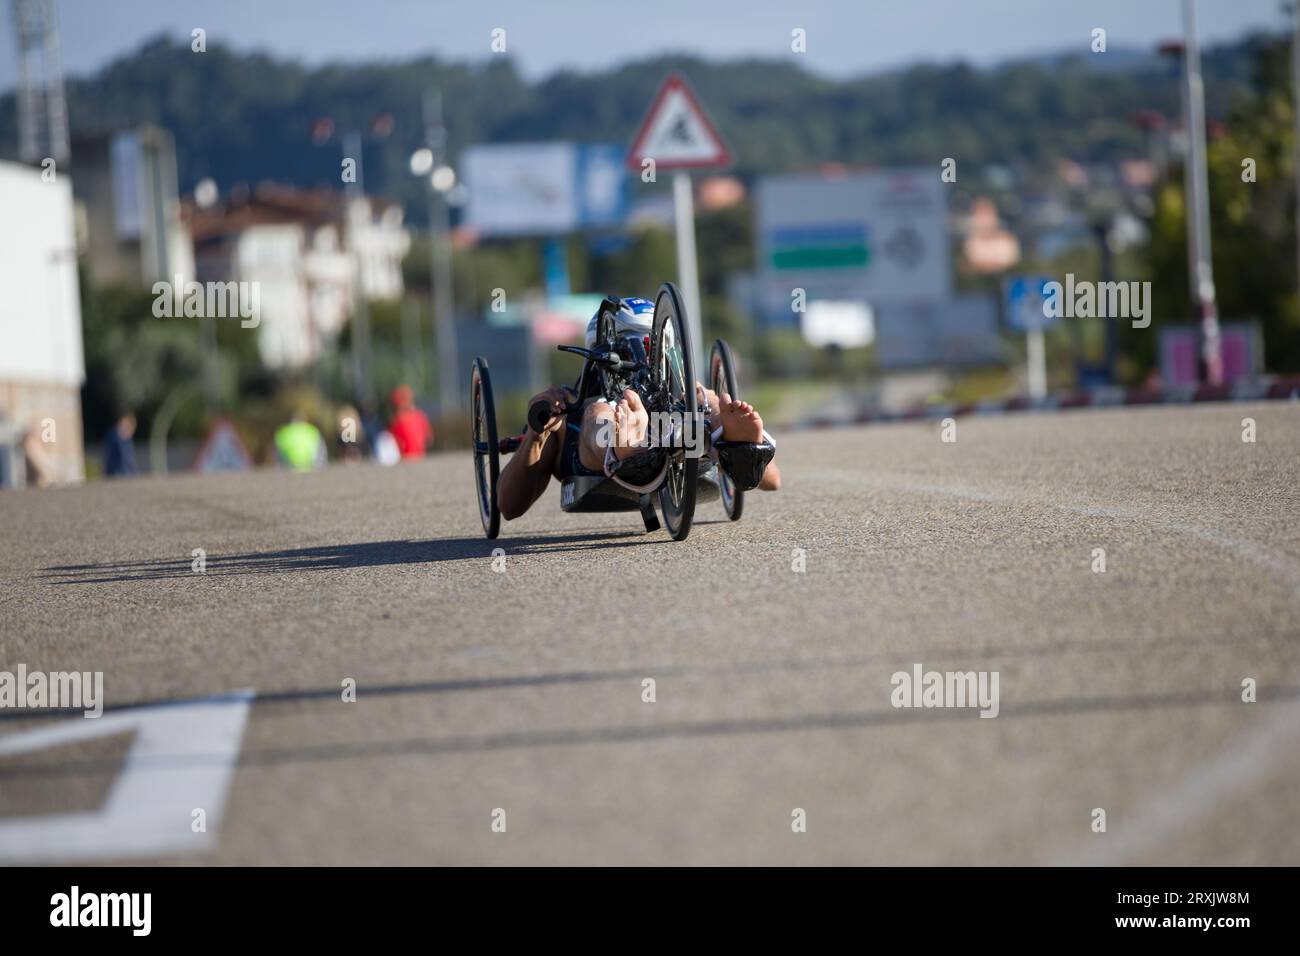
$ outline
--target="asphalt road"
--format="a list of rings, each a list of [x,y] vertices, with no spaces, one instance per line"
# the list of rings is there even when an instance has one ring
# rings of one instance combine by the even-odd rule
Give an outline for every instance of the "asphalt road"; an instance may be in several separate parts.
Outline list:
[[[306,477],[277,472],[142,480],[0,494],[0,669],[103,671],[106,703],[128,725],[95,740],[63,739],[95,721],[0,710],[0,858],[228,863],[615,863],[1298,864],[1300,853],[1300,406],[1278,402],[960,419],[951,445],[933,421],[777,436],[784,490],[748,498],[745,518],[731,525],[716,502],[702,507],[688,542],[642,534],[638,515],[562,515],[556,489],[493,543],[482,539],[466,452],[393,468],[339,465]],[[971,708],[894,708],[891,674],[924,670],[998,673],[999,716],[984,720]],[[198,729],[205,711],[148,704],[251,691],[224,731]],[[173,832],[191,817],[196,785],[213,824],[204,835]],[[108,805],[129,818],[112,850],[100,846]],[[128,724],[139,713],[150,717],[150,759],[131,754],[144,733]],[[1241,441],[1243,417],[1257,420],[1257,442]],[[1244,678],[1257,681],[1257,703],[1241,701]],[[356,680],[357,702],[341,700],[344,679]],[[792,831],[794,809],[805,811],[807,832]],[[206,570],[192,570],[194,548],[205,549]],[[644,679],[654,679],[655,702],[642,701]]]

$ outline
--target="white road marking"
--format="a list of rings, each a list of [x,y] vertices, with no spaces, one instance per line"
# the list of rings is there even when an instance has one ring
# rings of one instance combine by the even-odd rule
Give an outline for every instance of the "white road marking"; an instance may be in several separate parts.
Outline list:
[[[92,721],[78,716],[52,727],[0,737],[0,757],[15,756],[56,746],[134,731],[136,736],[102,807],[94,811],[0,820],[0,864],[120,858],[200,852],[214,848],[234,765],[239,753],[253,691],[247,690],[221,697],[112,712]],[[193,810],[202,808],[206,815],[206,832],[192,832]]]

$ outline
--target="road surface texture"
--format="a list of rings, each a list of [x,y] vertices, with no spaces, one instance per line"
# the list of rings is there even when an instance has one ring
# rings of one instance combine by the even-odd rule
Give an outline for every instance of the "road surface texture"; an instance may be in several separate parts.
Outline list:
[[[942,442],[938,421],[777,435],[785,488],[748,497],[743,520],[729,524],[716,501],[702,507],[688,542],[642,533],[638,515],[563,515],[556,488],[494,543],[481,536],[467,452],[392,468],[339,465],[309,476],[275,472],[148,479],[0,495],[0,669],[103,671],[108,714],[150,714],[161,737],[133,766],[134,729],[78,741],[83,718],[0,710],[0,860],[375,864],[1088,864],[1300,864],[1300,407],[1279,402],[960,419],[953,444]],[[894,708],[891,674],[923,670],[998,673],[999,715],[985,719],[973,708]],[[244,691],[254,694],[225,757],[160,703]],[[195,808],[207,813],[207,832],[190,833]],[[1243,417],[1256,420],[1257,441],[1243,442]],[[106,811],[129,776],[132,798]],[[119,843],[99,845],[112,814]],[[1245,679],[1255,681],[1257,702],[1242,702]],[[342,700],[346,679],[356,681],[356,702]],[[215,766],[199,798],[191,784]]]

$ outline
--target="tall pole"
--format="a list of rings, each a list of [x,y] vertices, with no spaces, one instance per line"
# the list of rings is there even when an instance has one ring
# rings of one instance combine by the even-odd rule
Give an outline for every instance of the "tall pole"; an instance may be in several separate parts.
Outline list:
[[[200,320],[201,350],[201,372],[205,410],[209,417],[215,416],[217,409],[217,385],[216,376],[217,348],[215,318],[207,314]]]
[[[677,262],[679,282],[684,299],[690,333],[693,343],[696,370],[702,369],[702,359],[703,351],[700,295],[696,254],[694,215],[691,178],[688,172],[676,171],[673,181]]]
[[[1107,216],[1092,224],[1097,243],[1099,256],[1099,270],[1100,278],[1103,283],[1111,283],[1115,281],[1114,270],[1114,258],[1109,237],[1114,221]],[[1111,321],[1105,322],[1104,337],[1105,367],[1108,382],[1115,383],[1115,366],[1119,348],[1118,323]],[[1079,327],[1076,323],[1074,327],[1077,331]]]
[[[355,297],[354,301],[355,309],[352,333],[352,356],[358,407],[365,408],[372,396],[370,369],[370,329],[368,305],[364,279],[364,265],[359,246],[359,237],[352,234],[354,228],[353,209],[359,202],[363,207],[368,221],[370,217],[369,200],[365,197],[361,133],[349,130],[343,137],[344,157],[354,159],[356,176],[346,191],[349,200],[346,205],[344,219],[356,271]]]
[[[1045,347],[1045,335],[1040,323],[1030,326],[1026,333],[1026,350],[1028,378],[1028,388],[1031,399],[1037,402],[1044,400],[1047,394],[1047,385]]]
[[[39,45],[44,27],[44,9],[37,0],[13,0],[12,11],[20,64],[20,81],[17,91],[19,145],[19,158],[23,163],[36,164],[42,160],[39,131],[40,127],[41,73],[39,66]]]
[[[1183,0],[1183,15],[1185,38],[1183,62],[1184,112],[1187,133],[1188,157],[1185,173],[1185,188],[1190,206],[1188,213],[1191,263],[1191,298],[1199,317],[1204,379],[1209,385],[1223,384],[1223,362],[1212,266],[1205,132],[1204,91],[1196,33],[1195,0]]]
[[[433,156],[433,172],[429,178],[430,227],[431,233],[431,273],[435,348],[437,352],[440,414],[446,416],[457,413],[462,406],[457,370],[459,358],[454,320],[454,298],[449,215],[447,199],[434,185],[433,176],[446,162],[446,132],[443,124],[441,92],[434,89],[425,99],[426,143]]]
[[[411,298],[403,298],[400,308],[401,335],[407,373],[416,389],[423,394],[426,379],[424,361],[422,337],[418,302]]]
[[[1292,72],[1293,94],[1293,118],[1295,134],[1295,149],[1294,170],[1296,181],[1296,218],[1297,240],[1297,282],[1300,289],[1300,0],[1293,0],[1291,7],[1293,22]]]
[[[45,91],[50,154],[59,164],[66,164],[70,157],[69,128],[66,107],[62,68],[60,43],[53,0],[44,0],[45,38],[44,59]]]

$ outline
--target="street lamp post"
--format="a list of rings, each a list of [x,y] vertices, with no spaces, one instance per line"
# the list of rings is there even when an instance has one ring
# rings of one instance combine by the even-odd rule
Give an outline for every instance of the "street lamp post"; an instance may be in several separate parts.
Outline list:
[[[1195,0],[1183,0],[1183,18],[1185,38],[1183,56],[1183,110],[1187,140],[1187,162],[1185,166],[1185,189],[1188,204],[1189,254],[1191,298],[1199,317],[1204,381],[1213,386],[1223,385],[1223,363],[1211,255],[1211,242],[1205,133],[1204,92],[1195,19]]]
[[[435,90],[430,92],[425,100],[426,146],[411,157],[411,172],[426,178],[428,186],[431,250],[431,273],[434,341],[437,353],[440,413],[445,416],[457,413],[462,405],[457,373],[458,354],[454,320],[454,299],[448,194],[456,183],[455,171],[445,161],[446,135],[442,117],[441,93]]]
[[[356,277],[354,288],[354,312],[352,355],[357,398],[359,407],[365,408],[372,397],[370,366],[371,362],[369,313],[364,278],[364,263],[357,243],[348,235],[348,242],[352,248]],[[342,138],[344,159],[351,158],[355,161],[355,177],[345,192],[352,201],[346,204],[344,220],[345,230],[351,230],[352,206],[358,200],[366,205],[368,215],[368,201],[365,197],[362,148],[363,144],[361,133],[349,130]]]
[[[1300,283],[1300,0],[1293,0],[1291,7],[1293,22],[1292,54],[1291,59],[1293,91],[1293,119],[1295,135],[1295,152],[1296,204],[1297,256],[1297,282]]]

